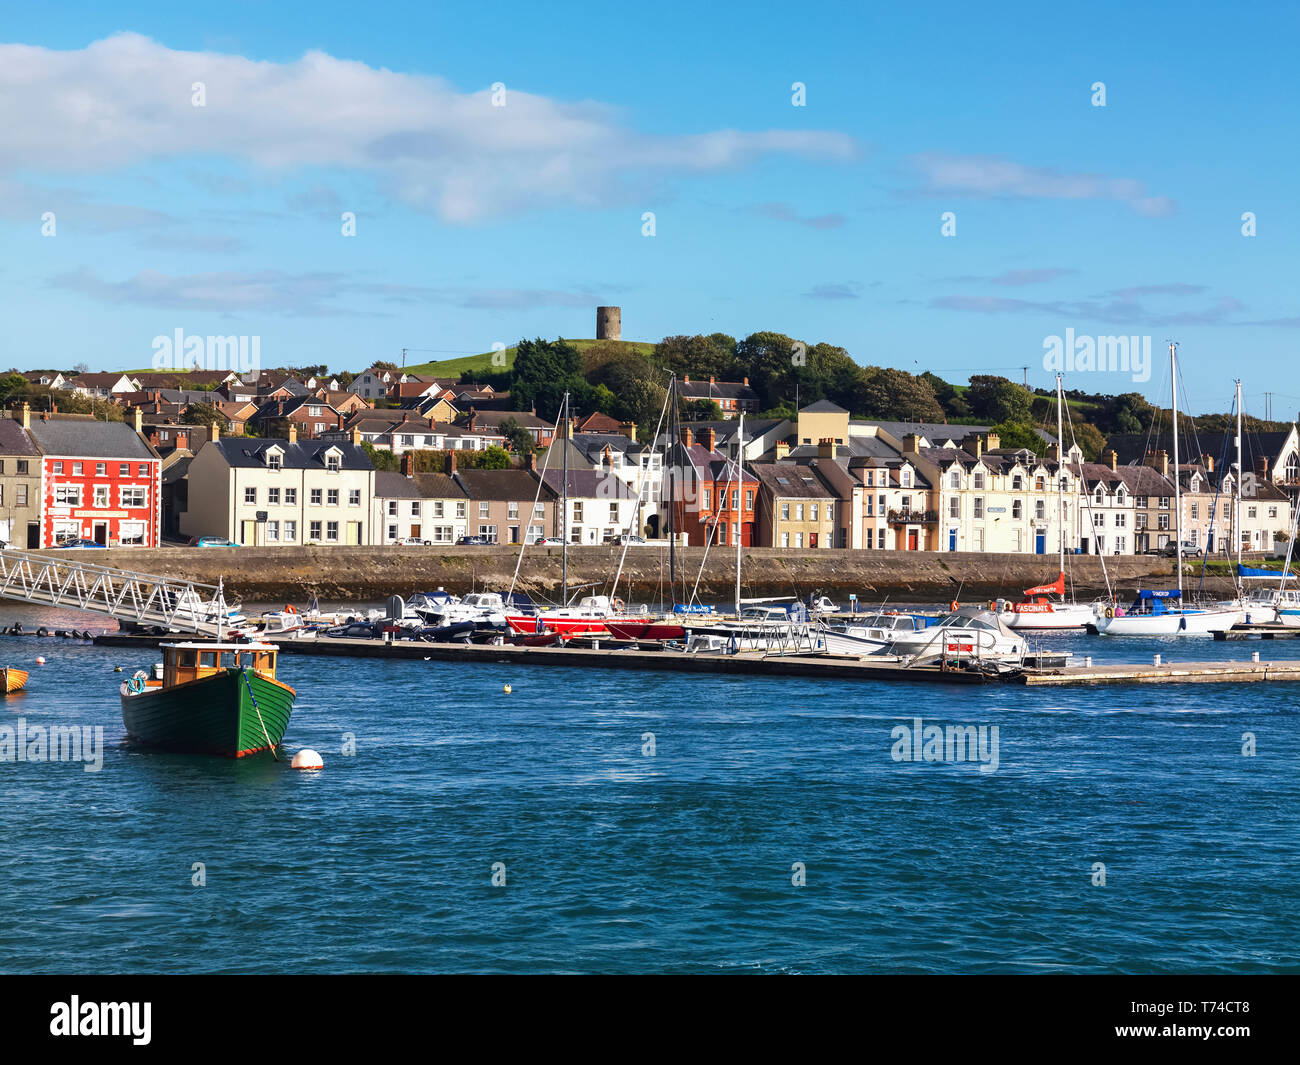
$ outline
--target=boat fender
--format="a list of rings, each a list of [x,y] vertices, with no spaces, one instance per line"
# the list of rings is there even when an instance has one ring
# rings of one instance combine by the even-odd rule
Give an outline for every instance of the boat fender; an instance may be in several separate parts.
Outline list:
[[[1113,607],[1107,607],[1105,611],[1105,617],[1108,619],[1112,619],[1116,616]]]
[[[49,630],[44,626],[42,626],[37,629],[36,634],[39,637],[45,637],[49,635]]]
[[[127,683],[128,691],[134,694],[140,694],[145,690],[147,675],[144,671],[137,671],[130,679]]]

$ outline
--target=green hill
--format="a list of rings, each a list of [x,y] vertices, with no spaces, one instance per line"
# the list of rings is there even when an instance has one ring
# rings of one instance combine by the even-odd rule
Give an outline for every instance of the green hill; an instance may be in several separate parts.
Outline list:
[[[435,361],[406,367],[407,372],[423,376],[458,378],[464,372],[488,374],[512,367],[516,350],[513,346],[504,351],[506,362],[505,367],[493,364],[494,351],[446,360]],[[577,339],[563,338],[584,354],[596,346],[618,347],[634,353],[649,354],[654,351],[654,342],[622,341],[604,341],[592,339]]]

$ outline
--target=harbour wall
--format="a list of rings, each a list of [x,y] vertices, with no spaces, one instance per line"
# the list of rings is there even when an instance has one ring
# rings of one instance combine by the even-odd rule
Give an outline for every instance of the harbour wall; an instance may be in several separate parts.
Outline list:
[[[339,547],[113,549],[47,552],[53,557],[214,584],[222,577],[230,597],[255,602],[300,602],[314,593],[324,602],[372,601],[441,587],[458,594],[473,590],[504,590],[510,585],[518,557],[518,549],[486,547]],[[1055,555],[753,549],[743,555],[742,586],[744,596],[789,596],[820,592],[841,600],[855,592],[863,603],[971,601],[1017,595],[1028,586],[1054,581],[1059,571]],[[668,558],[664,548],[628,547],[618,592],[627,602],[668,600]],[[1128,593],[1136,586],[1169,588],[1173,583],[1173,560],[1155,556],[1108,556],[1105,563],[1112,585]],[[621,547],[571,547],[568,553],[569,588],[591,583],[595,592],[605,591],[619,563]],[[535,546],[524,552],[517,588],[553,599],[562,582],[562,551],[559,547]],[[735,592],[735,554],[711,549],[699,580],[699,598],[729,603]],[[1067,556],[1067,582],[1080,599],[1105,593],[1101,560],[1094,556]],[[703,548],[687,548],[677,551],[678,599],[685,579],[688,592],[699,574]],[[1206,578],[1205,589],[1213,595],[1231,590],[1227,578]]]

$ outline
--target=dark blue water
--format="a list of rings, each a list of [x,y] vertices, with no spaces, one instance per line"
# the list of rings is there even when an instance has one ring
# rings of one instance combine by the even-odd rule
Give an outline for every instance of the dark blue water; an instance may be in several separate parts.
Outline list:
[[[775,972],[1277,971],[1299,969],[1300,686],[1290,684],[1061,689],[872,684],[412,662],[390,663],[286,657],[281,674],[300,691],[286,746],[320,750],[327,768],[312,775],[263,758],[238,762],[147,753],[124,746],[114,665],[133,671],[157,657],[45,640],[0,637],[0,657],[33,673],[27,693],[8,699],[1,722],[102,724],[108,748],[99,774],[72,764],[0,763],[0,966],[14,972],[658,971]],[[999,726],[999,766],[895,762],[891,729],[917,715],[929,723]],[[1266,657],[1300,656],[1300,643],[1129,642],[1082,637],[1048,640],[1112,659]],[[1257,756],[1241,755],[1243,732],[1256,735]],[[192,886],[193,863],[206,865],[206,886]],[[793,863],[806,864],[806,886],[792,885]],[[505,887],[491,886],[495,862],[505,863]],[[1105,863],[1106,886],[1092,885],[1095,862]],[[643,733],[654,733],[656,754],[643,755]],[[356,736],[356,754],[340,754],[346,733]]]

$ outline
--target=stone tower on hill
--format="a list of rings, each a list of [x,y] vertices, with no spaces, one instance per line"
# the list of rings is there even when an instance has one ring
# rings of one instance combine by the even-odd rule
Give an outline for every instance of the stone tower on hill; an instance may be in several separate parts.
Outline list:
[[[621,340],[621,308],[617,306],[601,306],[597,308],[596,329],[596,340]]]

